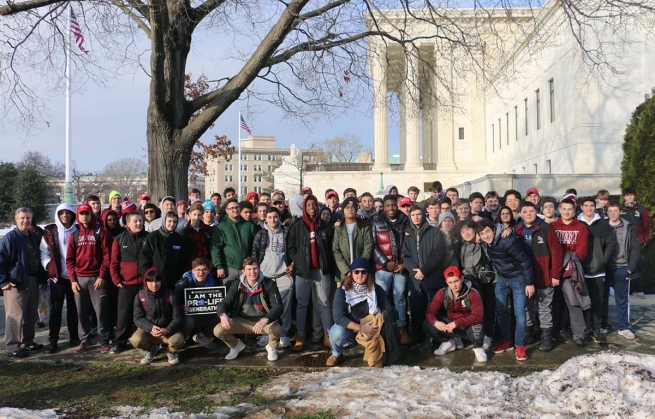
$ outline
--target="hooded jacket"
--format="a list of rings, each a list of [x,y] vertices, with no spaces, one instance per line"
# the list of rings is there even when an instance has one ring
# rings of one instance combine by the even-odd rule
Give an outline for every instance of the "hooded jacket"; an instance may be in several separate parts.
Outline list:
[[[289,227],[285,227],[280,223],[275,231],[271,230],[266,222],[262,229],[256,233],[253,243],[253,247],[252,256],[256,258],[264,275],[276,280],[276,274],[281,274],[285,271],[287,266],[291,263],[286,252],[286,244]],[[273,243],[274,249],[269,249],[270,243]]]
[[[383,270],[387,271],[386,266],[387,262],[394,262],[398,264],[403,264],[403,259],[402,255],[404,239],[404,233],[410,222],[403,212],[397,211],[395,221],[389,220],[383,210],[371,218],[370,226],[372,235],[373,245],[373,259],[376,271]]]
[[[151,233],[146,237],[139,260],[139,272],[144,275],[151,268],[155,268],[162,272],[166,273],[166,277],[169,282],[167,285],[169,289],[172,289],[177,278],[181,278],[184,272],[188,271],[187,262],[187,250],[185,246],[184,238],[176,231],[166,231],[165,224],[159,229]],[[170,211],[161,218],[165,219],[166,215],[170,213],[176,214],[174,211]]]
[[[283,313],[284,309],[277,285],[273,280],[267,278],[260,272],[258,281],[261,285],[263,289],[260,295],[263,309],[266,314],[264,317],[268,319],[269,324],[279,319]],[[239,281],[233,281],[227,291],[226,296],[217,308],[217,314],[219,318],[224,313],[232,318],[239,317],[242,311],[248,289],[244,286],[245,276],[242,274]]]
[[[197,258],[202,257],[209,259],[211,259],[210,244],[212,233],[212,228],[200,220],[200,224],[198,230],[192,227],[191,223],[189,222],[183,231],[184,237],[186,241],[188,266],[191,266],[192,261]]]
[[[78,222],[78,240],[76,245],[74,238],[75,234],[72,235],[68,243],[68,247],[66,257],[66,265],[71,282],[77,282],[77,277],[98,277],[107,281],[111,279],[109,269],[110,248],[108,246],[108,240],[106,231],[99,227],[97,235],[100,240],[98,244],[96,241],[96,216],[92,212],[90,221],[87,227]],[[77,218],[79,221],[79,211],[84,206],[79,206],[77,212]]]
[[[444,235],[437,229],[430,226],[424,217],[420,226],[416,226],[410,221],[409,226],[405,232],[403,248],[403,260],[408,271],[410,278],[413,282],[415,289],[431,290],[443,288],[446,285],[443,274],[446,267],[447,259],[447,245],[444,239]],[[420,269],[424,276],[423,280],[416,279],[416,273],[413,269]]]
[[[154,220],[147,225],[146,231],[153,232],[161,228],[164,220],[165,212],[164,214],[162,210],[162,216]],[[186,218],[182,218],[178,217],[178,223],[176,229],[178,233],[182,234],[184,229],[187,225],[187,221]],[[163,208],[163,202],[168,199],[168,200],[173,199],[173,202],[176,202],[174,198],[170,196],[165,196],[160,202],[159,208]],[[176,209],[172,211],[177,215]]]
[[[236,222],[232,220],[228,215],[212,230],[210,243],[211,255],[212,260],[217,269],[225,269],[230,268],[240,270],[244,259],[252,254],[252,244],[256,233],[255,226],[252,222],[244,220],[239,215]]]
[[[598,213],[594,213],[594,219],[591,223],[586,221],[583,214],[578,215],[578,220],[582,223],[587,226],[589,233],[588,241],[589,245],[587,256],[582,262],[585,278],[598,277],[605,276],[608,264],[615,250],[617,244],[613,233],[608,221],[603,219]]]
[[[164,328],[169,332],[169,337],[181,330],[184,320],[184,313],[182,305],[174,293],[169,292],[164,280],[161,287],[155,294],[148,289],[145,279],[145,273],[142,280],[143,287],[135,297],[133,305],[133,321],[138,328],[146,332],[151,333],[153,325]],[[145,310],[141,299],[142,293],[145,297]],[[153,267],[146,272],[153,271],[158,271]]]
[[[639,240],[640,244],[644,245],[648,243],[650,231],[650,218],[647,209],[635,202],[633,206],[631,206],[624,204],[621,209],[621,217],[630,223],[636,232]]]
[[[526,237],[524,233],[527,229],[523,219],[515,226],[517,236],[525,243],[524,248],[532,258],[535,280],[535,286],[539,288],[552,287],[552,278],[561,279],[563,259],[562,249],[554,229],[541,218],[537,218],[532,226],[532,232],[530,237]],[[526,243],[527,239],[531,241],[531,245]]]
[[[520,240],[515,234],[511,234],[505,238],[501,238],[502,229],[500,225],[496,225],[495,239],[489,247],[489,255],[496,271],[498,276],[509,279],[514,278],[523,278],[527,285],[534,285],[534,274],[532,261],[524,249]]]
[[[108,244],[108,248],[110,251],[110,263],[111,261],[111,251],[113,243],[115,237],[122,233],[126,229],[120,225],[120,217],[119,213],[111,209],[107,209],[102,214],[102,220],[103,224],[102,224],[104,228],[107,233]],[[107,221],[108,217],[112,214],[116,216],[117,220],[117,224],[115,228],[109,230]]]
[[[370,228],[367,220],[357,220],[353,232],[353,244],[354,254],[351,256],[351,250],[347,224],[343,221],[338,227],[334,227],[333,252],[335,263],[335,279],[338,281],[342,280],[348,274],[350,264],[356,259],[363,258],[370,262],[373,251],[373,242]]]
[[[639,244],[639,239],[636,231],[629,222],[623,219],[620,219],[620,224],[616,226],[610,226],[612,229],[612,233],[615,237],[616,245],[613,254],[608,263],[610,269],[616,269],[625,266],[633,274],[637,271],[637,267],[641,254],[641,247]],[[618,259],[621,254],[625,257],[625,265],[617,263]]]
[[[69,277],[68,271],[66,265],[66,256],[68,248],[68,243],[72,238],[74,233],[78,228],[75,219],[75,212],[69,204],[64,203],[57,207],[55,212],[54,223],[47,225],[44,229],[44,235],[40,244],[42,266],[48,273],[48,277],[60,279]],[[64,210],[69,211],[73,216],[73,221],[71,225],[68,229],[64,227],[59,218],[59,213]]]
[[[448,319],[456,323],[457,328],[467,328],[482,323],[484,315],[482,302],[478,291],[472,287],[470,281],[466,280],[462,283],[459,295],[455,297],[452,291],[449,287],[445,287],[439,290],[431,302],[426,313],[426,320],[431,326],[436,322],[438,313],[445,313]],[[447,306],[444,310],[444,301],[447,297]]]
[[[398,189],[395,185],[389,184],[384,189],[384,194],[385,196],[390,194],[391,189],[395,188],[397,192],[398,190]]]
[[[127,228],[121,233],[115,237],[112,244],[112,248],[110,264],[110,270],[113,283],[118,286],[121,282],[129,286],[137,286],[142,284],[142,277],[139,271],[139,259],[148,233],[144,230],[135,233]]]
[[[318,204],[316,197],[312,195],[308,195],[304,200],[303,211],[303,218],[295,221],[289,230],[286,246],[287,256],[294,264],[295,273],[299,276],[307,278],[311,270],[311,259],[310,230],[307,223],[314,222],[318,262],[318,266],[324,275],[332,274],[333,266],[332,237],[333,233],[332,228],[324,221],[320,219]],[[312,221],[306,211],[306,205],[310,200],[314,200],[317,204],[316,214]]]
[[[303,217],[303,213],[304,197],[300,195],[291,195],[289,198],[289,209],[290,213],[294,220],[294,221]]]

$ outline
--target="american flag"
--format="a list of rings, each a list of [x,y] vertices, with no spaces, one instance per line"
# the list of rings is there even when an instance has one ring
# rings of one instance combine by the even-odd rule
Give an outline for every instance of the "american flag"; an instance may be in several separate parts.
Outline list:
[[[81,28],[71,7],[70,11],[71,29],[72,34],[75,39],[75,42],[81,51],[88,55],[89,51],[85,49],[83,45],[84,41],[84,37],[82,33]]]
[[[243,116],[240,116],[240,125],[242,129],[244,129],[249,135],[253,134],[251,132],[251,130],[244,120]]]

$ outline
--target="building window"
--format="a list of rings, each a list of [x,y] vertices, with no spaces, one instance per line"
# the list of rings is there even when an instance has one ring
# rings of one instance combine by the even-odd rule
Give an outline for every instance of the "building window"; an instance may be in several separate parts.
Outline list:
[[[241,169],[242,171],[246,171],[248,170],[248,166],[247,164],[245,165],[241,165]]]
[[[248,160],[248,157],[247,159],[248,155],[246,154],[242,154],[242,156],[241,160]]]
[[[546,172],[547,174],[551,174],[551,160],[549,159],[550,160],[546,160]]]
[[[498,121],[499,131],[499,149],[502,149],[502,127],[501,120],[499,117]]]
[[[508,146],[509,144],[509,133],[510,129],[509,122],[509,113],[506,113],[506,141]]]
[[[536,126],[537,130],[541,129],[540,119],[541,121],[540,108],[541,110],[540,103],[540,91],[538,88],[535,92],[536,98],[536,119],[537,117]]]
[[[538,174],[538,166],[537,164],[533,164],[534,174]]]
[[[225,175],[224,180],[226,182],[232,182],[233,180],[233,176],[231,175]]]
[[[465,136],[464,135],[464,127],[459,127],[459,140],[464,140]]]
[[[492,125],[492,130],[491,128],[492,136],[492,152],[495,152],[495,127],[493,123]]]
[[[248,182],[248,176],[246,175],[242,175],[241,179],[243,183],[244,182]]]
[[[268,165],[268,171],[270,172],[272,168],[272,166],[270,165]]]
[[[527,136],[529,131],[528,130],[528,98],[524,98],[524,117],[525,135]]]
[[[554,87],[554,80],[550,78],[549,83],[549,99],[550,119],[550,123],[554,122],[555,118],[555,99],[554,94],[555,96]]]
[[[515,132],[515,141],[518,141],[518,108],[516,105],[514,108],[514,114]]]

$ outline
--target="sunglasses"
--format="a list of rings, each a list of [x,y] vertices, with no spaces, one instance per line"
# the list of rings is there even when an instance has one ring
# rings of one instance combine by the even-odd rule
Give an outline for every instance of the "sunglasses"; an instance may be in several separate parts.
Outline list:
[[[155,210],[145,210],[145,214],[151,214],[155,213]]]
[[[145,281],[150,283],[155,282],[162,282],[162,280],[158,278],[149,278]]]
[[[363,269],[356,269],[358,270],[353,270],[352,273],[355,274],[359,275],[363,275],[367,273],[367,270]]]

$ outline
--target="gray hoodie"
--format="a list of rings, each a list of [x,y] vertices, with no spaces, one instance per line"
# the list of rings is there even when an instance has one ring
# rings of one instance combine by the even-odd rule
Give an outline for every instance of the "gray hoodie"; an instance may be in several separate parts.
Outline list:
[[[152,232],[156,231],[161,228],[164,216],[162,209],[162,217],[154,220],[150,223],[144,226],[147,232]],[[186,227],[188,223],[187,218],[178,218],[178,222],[176,230],[178,233],[183,234],[183,231]],[[159,207],[163,209],[163,203],[165,199],[170,198],[174,198],[170,196],[165,196],[161,201]]]
[[[298,218],[302,218],[303,214],[304,197],[300,195],[291,195],[289,198],[289,210],[292,216]]]
[[[275,231],[270,229],[267,223],[265,223],[263,229],[268,233],[268,244],[265,250],[263,259],[261,264],[260,269],[264,276],[269,278],[276,279],[283,275],[287,267],[286,262],[285,252],[284,231],[280,223]]]
[[[75,212],[69,204],[63,203],[58,206],[55,211],[54,222],[57,227],[58,237],[58,245],[60,250],[61,266],[61,277],[69,278],[66,265],[66,257],[69,240],[73,234],[78,228],[75,219]],[[41,264],[47,271],[47,266],[51,259],[47,244],[43,238],[40,244]],[[67,229],[64,227],[59,218],[59,213],[64,210],[70,211],[73,215],[73,224]]]

